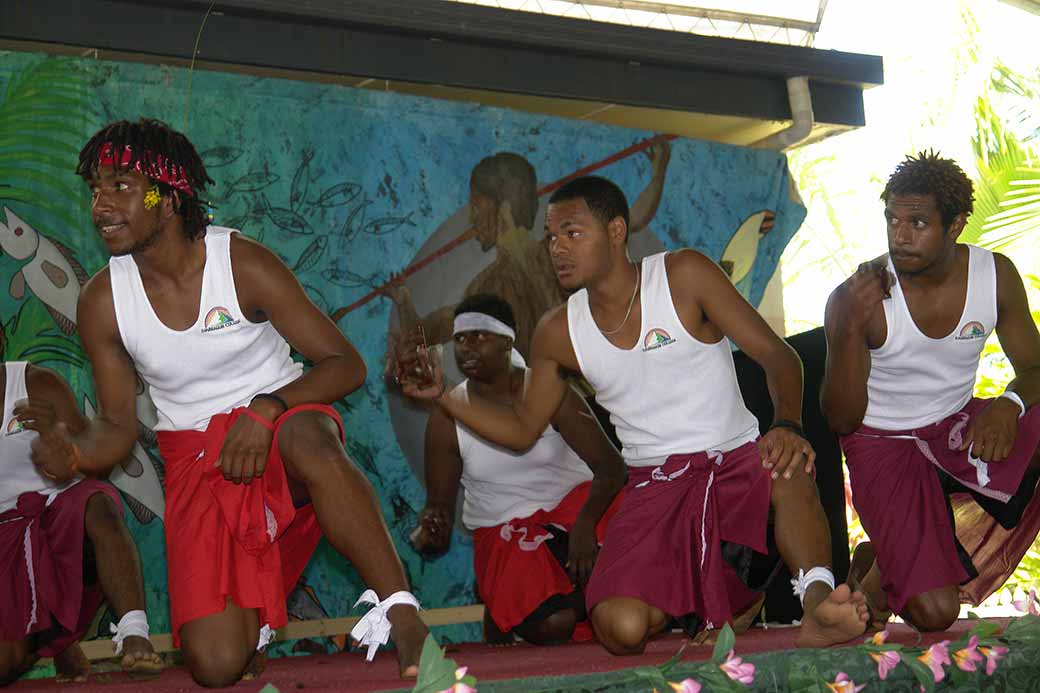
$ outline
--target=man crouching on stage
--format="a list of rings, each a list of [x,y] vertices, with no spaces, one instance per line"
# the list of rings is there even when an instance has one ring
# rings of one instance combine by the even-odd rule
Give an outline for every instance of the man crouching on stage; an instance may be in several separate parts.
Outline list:
[[[137,549],[123,521],[122,504],[116,490],[106,482],[84,477],[74,463],[57,476],[33,466],[30,449],[59,428],[76,433],[86,425],[68,385],[54,371],[20,362],[0,363],[0,462],[0,611],[0,686],[13,682],[40,657],[53,657],[58,681],[84,681],[91,668],[77,641],[86,633],[104,597],[119,620],[115,635],[116,653],[122,655],[122,669],[134,677],[157,675],[163,664],[150,643],[141,570]],[[3,353],[3,336],[0,332],[0,353]]]
[[[273,630],[287,624],[285,601],[321,537],[352,562],[371,591],[361,597],[377,604],[353,632],[373,652],[391,633],[396,644],[402,676],[416,676],[422,643],[427,634],[370,484],[345,454],[341,419],[330,405],[361,386],[367,371],[356,349],[306,295],[293,274],[271,251],[230,229],[208,226],[200,195],[211,180],[193,145],[183,135],[154,120],[113,123],[100,131],[83,147],[77,171],[91,186],[93,222],[113,258],[84,288],[79,302],[80,334],[96,379],[99,413],[79,435],[64,436],[37,457],[48,470],[63,470],[78,454],[85,469],[104,470],[126,455],[136,434],[135,370],[148,386],[157,409],[159,446],[166,465],[166,534],[172,633],[196,682],[206,686],[229,686],[258,667]],[[290,358],[290,343],[315,366],[306,372]]]

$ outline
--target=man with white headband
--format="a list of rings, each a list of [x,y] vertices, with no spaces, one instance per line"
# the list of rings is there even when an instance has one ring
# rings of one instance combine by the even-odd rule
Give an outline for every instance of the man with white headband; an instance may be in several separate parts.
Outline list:
[[[93,621],[104,597],[117,618],[114,639],[123,670],[136,677],[159,674],[163,662],[150,643],[141,568],[136,546],[124,523],[120,496],[109,483],[83,476],[75,467],[58,477],[32,465],[31,446],[58,425],[78,432],[86,424],[65,381],[51,370],[21,362],[0,363],[0,575],[0,686],[13,681],[40,657],[53,657],[58,680],[84,681],[91,668],[78,643]],[[34,414],[26,413],[27,399],[34,400]],[[0,330],[0,355],[4,350],[3,334]]]
[[[617,495],[625,479],[624,463],[578,394],[569,390],[549,425],[529,449],[517,453],[485,441],[437,407],[427,423],[425,457],[427,500],[411,540],[423,554],[446,552],[450,543],[459,483],[464,488],[462,523],[473,532],[474,562],[478,594],[485,605],[484,634],[488,642],[511,642],[514,633],[534,644],[554,644],[592,637],[586,621],[583,589],[592,569],[605,529],[618,504]],[[479,294],[465,299],[454,311],[454,349],[457,366],[467,378],[450,395],[465,400],[471,393],[508,406],[522,398],[527,373],[523,359],[515,349],[515,322],[511,306],[498,296]]]
[[[833,583],[829,532],[811,473],[815,453],[801,432],[802,380],[799,358],[746,302],[717,265],[693,249],[657,254],[634,264],[628,256],[628,204],[618,186],[602,178],[585,176],[565,184],[551,196],[546,217],[546,240],[561,286],[575,291],[566,304],[544,315],[533,338],[530,379],[522,401],[507,407],[473,395],[467,401],[444,395],[435,369],[433,386],[406,380],[405,393],[434,400],[446,413],[486,438],[515,450],[526,448],[542,432],[567,393],[564,372],[580,373],[596,392],[597,401],[611,414],[629,471],[624,498],[610,526],[585,595],[597,637],[614,654],[636,654],[675,617],[695,616],[705,627],[720,627],[759,598],[723,553],[723,545],[765,554],[769,509],[774,508],[776,545],[795,578],[794,587],[805,609],[797,644],[820,647],[846,641],[864,633],[868,613],[862,596]],[[762,436],[738,389],[729,337],[764,368],[774,407],[774,425]]]
[[[979,604],[1004,584],[1033,543],[1040,528],[1040,505],[1035,495],[1040,468],[1040,338],[1019,273],[1007,256],[957,241],[973,209],[973,183],[956,162],[929,151],[901,161],[882,192],[889,253],[863,265],[830,295],[825,318],[828,354],[822,397],[824,412],[839,435],[850,476],[853,501],[871,541],[857,546],[850,571],[850,583],[861,584],[879,629],[894,611],[920,630],[945,631],[959,616],[961,603]],[[1002,395],[989,399],[972,397],[979,363],[987,338],[995,331],[1016,376]]]

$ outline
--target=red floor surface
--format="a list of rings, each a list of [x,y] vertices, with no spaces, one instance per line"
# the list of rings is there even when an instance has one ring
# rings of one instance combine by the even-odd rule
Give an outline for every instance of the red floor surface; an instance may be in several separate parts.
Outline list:
[[[489,680],[602,672],[664,662],[680,648],[684,637],[673,634],[652,641],[644,655],[636,657],[614,657],[596,643],[574,644],[556,647],[536,647],[523,644],[502,648],[492,648],[478,644],[453,645],[448,654],[480,680]],[[396,659],[392,652],[379,652],[373,664],[366,663],[361,653],[284,658],[269,661],[266,671],[258,681],[237,684],[233,690],[256,692],[270,682],[283,693],[294,691],[372,691],[412,687],[397,677]],[[176,691],[199,690],[183,667],[166,670],[158,679],[146,682],[131,681],[123,674],[102,674],[91,677],[86,683],[57,685],[53,680],[21,681],[8,689],[17,693],[58,690],[74,693],[129,691]],[[793,648],[796,630],[788,628],[766,630],[755,628],[738,638],[736,649],[742,655]],[[925,646],[946,639],[956,639],[973,625],[973,621],[958,621],[948,632],[925,635],[921,644]],[[917,635],[905,626],[889,626],[892,633],[891,641],[914,646]],[[710,658],[712,647],[687,647],[683,654],[683,660],[695,661]],[[993,621],[1005,625],[999,618]]]

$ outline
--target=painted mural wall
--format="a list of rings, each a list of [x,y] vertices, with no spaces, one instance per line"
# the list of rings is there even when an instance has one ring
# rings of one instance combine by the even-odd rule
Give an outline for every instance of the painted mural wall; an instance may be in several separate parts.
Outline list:
[[[493,287],[512,301],[519,318],[523,351],[538,314],[563,298],[551,274],[545,274],[541,238],[546,198],[560,181],[585,168],[618,182],[633,204],[632,256],[690,246],[721,262],[744,295],[756,305],[805,212],[790,184],[785,157],[772,152],[657,136],[651,133],[491,108],[319,84],[135,64],[0,52],[0,319],[3,359],[32,361],[63,373],[88,414],[95,409],[90,370],[77,337],[75,307],[80,285],[107,260],[89,217],[89,191],[73,173],[81,145],[101,126],[116,119],[159,118],[190,136],[217,182],[209,192],[217,224],[236,228],[274,250],[295,272],[313,300],[336,321],[370,364],[366,385],[337,406],[345,420],[350,454],[378,491],[387,521],[418,598],[428,608],[474,603],[471,540],[457,528],[450,553],[429,561],[411,549],[407,539],[423,502],[421,443],[426,416],[387,392],[379,373],[394,315],[384,287],[392,277],[402,277],[421,315],[436,324],[439,309],[453,306],[467,291]],[[154,413],[142,386],[139,399],[140,437],[132,455],[111,477],[126,502],[128,523],[141,551],[152,632],[169,632],[163,522],[177,519],[164,517],[163,466],[154,445]],[[346,616],[363,587],[352,567],[322,543],[290,600],[291,619]],[[470,208],[470,173],[481,160],[502,152],[514,153],[494,184],[507,187],[510,203],[490,212]],[[278,644],[275,653],[344,649],[341,639]],[[439,628],[440,637],[458,641],[479,639],[477,624]],[[533,168],[538,184],[520,188],[509,171]]]

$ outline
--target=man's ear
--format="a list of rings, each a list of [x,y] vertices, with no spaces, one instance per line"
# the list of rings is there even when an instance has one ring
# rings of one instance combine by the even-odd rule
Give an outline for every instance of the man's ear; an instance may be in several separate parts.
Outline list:
[[[171,218],[177,214],[180,204],[179,192],[176,190],[171,190],[169,194],[162,197],[162,208],[161,212],[162,218],[167,219]]]
[[[956,240],[963,231],[966,225],[967,219],[967,215],[962,213],[956,216],[950,225],[948,232],[953,240]]]
[[[627,225],[622,217],[619,216],[614,218],[608,223],[607,228],[608,234],[610,239],[624,245],[627,238],[628,229]]]

